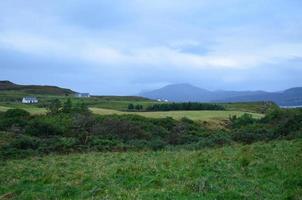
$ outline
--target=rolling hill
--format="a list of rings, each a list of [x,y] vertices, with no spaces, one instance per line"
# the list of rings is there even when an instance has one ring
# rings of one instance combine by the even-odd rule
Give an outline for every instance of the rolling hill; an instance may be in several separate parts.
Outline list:
[[[281,106],[295,106],[302,105],[302,87],[291,88],[287,90],[280,92],[253,91],[227,91],[223,90],[215,91],[206,90],[189,84],[172,84],[174,85],[169,85],[162,88],[147,92],[140,93],[141,96],[153,99],[166,99],[170,101],[181,102],[189,101],[202,102],[243,102],[266,101],[272,101],[276,103]]]
[[[57,86],[38,85],[22,85],[16,84],[12,82],[6,80],[4,81],[0,81],[0,92],[3,91],[16,91],[25,93],[30,94],[39,94],[58,95],[71,95],[77,93],[69,89],[57,87]]]

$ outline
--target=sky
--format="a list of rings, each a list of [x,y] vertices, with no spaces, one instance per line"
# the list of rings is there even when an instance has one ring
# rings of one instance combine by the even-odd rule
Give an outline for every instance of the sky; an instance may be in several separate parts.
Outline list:
[[[296,0],[109,0],[0,0],[0,80],[8,80],[21,84],[55,85],[72,89],[79,92],[88,92],[98,95],[134,95],[140,92],[155,89],[169,84],[188,83],[210,90],[258,90],[277,91],[302,85],[302,0]]]

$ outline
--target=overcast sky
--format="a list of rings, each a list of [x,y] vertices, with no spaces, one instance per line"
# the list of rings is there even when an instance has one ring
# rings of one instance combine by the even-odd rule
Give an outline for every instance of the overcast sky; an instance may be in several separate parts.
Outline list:
[[[296,0],[110,0],[0,0],[0,80],[9,80],[22,84],[41,84],[56,85],[70,88],[80,92],[89,92],[95,94],[129,95],[138,93],[142,90],[148,90],[174,83],[189,83],[206,89],[257,90],[265,90],[274,91],[302,85],[302,0]]]

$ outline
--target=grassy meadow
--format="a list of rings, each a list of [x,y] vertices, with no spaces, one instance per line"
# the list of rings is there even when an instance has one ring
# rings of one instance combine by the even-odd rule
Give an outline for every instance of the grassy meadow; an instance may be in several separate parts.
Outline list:
[[[136,114],[147,117],[158,118],[171,117],[178,120],[184,117],[194,120],[203,121],[216,121],[228,119],[231,116],[241,116],[245,113],[251,114],[254,118],[261,118],[266,109],[270,106],[260,102],[252,103],[239,103],[221,104],[227,109],[224,111],[173,111],[165,112],[167,111],[159,112],[127,112],[128,104],[141,105],[145,108],[151,105],[160,103],[159,102],[139,97],[98,96],[94,96],[90,98],[77,98],[69,96],[44,95],[40,94],[34,95],[12,91],[0,92],[0,112],[4,112],[9,109],[14,108],[21,108],[35,115],[40,114],[45,114],[46,112],[45,106],[53,99],[59,99],[63,103],[67,99],[71,99],[74,103],[83,102],[88,105],[93,113],[103,115],[107,115],[116,114],[120,115],[127,114]],[[26,105],[21,103],[22,97],[25,96],[37,96],[39,103],[34,105]]]
[[[257,143],[250,145],[236,145],[219,148],[194,151],[157,151],[116,153],[98,153],[63,155],[53,155],[42,157],[35,157],[24,160],[9,160],[0,164],[0,199],[106,199],[110,200],[123,199],[226,199],[232,200],[237,199],[301,199],[302,193],[302,139],[298,139],[290,141],[276,141],[268,143]]]
[[[228,119],[231,116],[237,116],[239,117],[246,113],[251,114],[253,117],[258,119],[264,116],[264,114],[239,111],[169,111],[147,112],[125,112],[107,109],[97,108],[90,108],[93,113],[103,115],[120,114],[118,115],[127,114],[135,114],[146,117],[153,118],[160,118],[171,117],[178,120],[184,117],[188,118],[192,120],[201,121],[207,121],[224,120]]]
[[[178,120],[184,117],[188,118],[192,120],[201,121],[213,121],[226,120],[231,116],[235,116],[239,117],[246,113],[251,114],[254,118],[258,119],[264,116],[264,115],[260,113],[256,113],[240,111],[234,111],[230,110],[222,111],[173,111],[151,112],[129,112],[103,108],[94,107],[90,107],[90,109],[94,114],[103,115],[110,115],[115,114],[120,115],[135,114],[146,117],[155,118],[160,118],[171,117]],[[4,112],[12,108],[20,108],[25,110],[29,112],[34,115],[42,114],[46,114],[46,109],[37,107],[31,105],[17,104],[12,105],[0,106],[0,112]]]

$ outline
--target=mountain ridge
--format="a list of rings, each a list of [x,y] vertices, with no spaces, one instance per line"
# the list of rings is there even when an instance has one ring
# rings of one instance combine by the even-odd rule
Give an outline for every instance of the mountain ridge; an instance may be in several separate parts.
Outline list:
[[[200,88],[196,86],[186,83],[181,84],[171,84],[155,90],[146,92],[141,92],[140,95],[147,98],[156,99],[166,99],[170,101],[181,102],[189,101],[206,102],[241,102],[264,101],[272,101],[276,103],[281,106],[297,106],[302,105],[302,87],[294,87],[283,91],[273,92],[269,92],[261,90],[253,91],[238,91],[218,90],[212,91]]]

